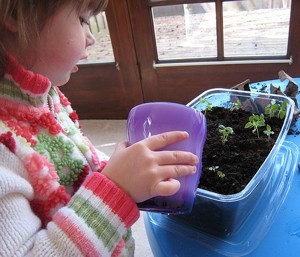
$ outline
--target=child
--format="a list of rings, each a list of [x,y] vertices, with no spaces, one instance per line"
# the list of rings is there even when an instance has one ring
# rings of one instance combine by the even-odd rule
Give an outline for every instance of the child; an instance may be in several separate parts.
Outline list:
[[[157,195],[172,195],[178,190],[180,185],[176,177],[193,174],[196,169],[197,157],[191,153],[176,151],[155,151],[167,145],[188,138],[187,132],[170,132],[148,138],[129,147],[123,142],[119,144],[109,161],[100,160],[96,150],[80,130],[76,113],[71,107],[69,101],[58,88],[67,82],[71,74],[78,70],[76,63],[81,59],[86,58],[86,48],[94,43],[94,39],[89,30],[88,19],[105,8],[107,0],[58,0],[54,1],[26,0],[0,0],[0,7],[0,239],[0,256],[133,256],[134,246],[130,228],[140,215],[136,204]]]

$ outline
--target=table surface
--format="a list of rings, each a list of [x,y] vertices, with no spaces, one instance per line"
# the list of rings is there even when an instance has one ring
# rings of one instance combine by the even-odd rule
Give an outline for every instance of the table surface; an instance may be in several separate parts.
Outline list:
[[[276,257],[296,257],[300,256],[300,173],[297,165],[290,189],[270,229],[257,247],[249,254],[243,256],[252,257],[265,257],[269,256]],[[149,220],[149,214],[145,214],[145,224],[148,237],[154,256],[172,256],[181,256],[220,257],[224,255],[218,253],[203,245],[193,242],[193,240],[186,240],[180,243],[181,238],[175,234],[171,234],[163,229],[153,225]],[[268,85],[272,84],[277,87],[280,85],[287,84],[287,80],[282,82],[279,80],[271,80],[253,84]],[[297,145],[300,152],[300,135],[287,135],[286,140],[292,142]],[[164,253],[158,248],[160,243],[155,241],[163,241],[162,243],[166,245],[165,249],[169,249],[172,252]],[[300,120],[299,118],[293,129],[300,131]],[[295,80],[299,86],[300,84],[300,78],[296,78]],[[298,92],[297,100],[300,104],[300,96]],[[300,153],[297,161],[299,164],[300,158]],[[177,241],[181,246],[176,245]]]

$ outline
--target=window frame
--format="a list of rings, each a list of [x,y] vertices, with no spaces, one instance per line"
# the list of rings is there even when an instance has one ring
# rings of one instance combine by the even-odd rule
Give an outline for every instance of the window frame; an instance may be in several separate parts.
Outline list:
[[[223,2],[231,2],[235,0],[184,0],[147,0],[148,4],[148,8],[167,6],[183,4],[208,3],[215,3],[216,19],[216,28],[217,56],[210,58],[179,58],[175,60],[173,59],[167,59],[161,60],[158,56],[158,52],[155,35],[154,26],[153,15],[151,19],[152,32],[153,38],[152,36],[153,43],[155,50],[155,60],[153,60],[153,68],[166,67],[200,65],[212,65],[235,64],[253,64],[276,63],[285,63],[292,64],[293,60],[291,53],[291,23],[292,9],[290,15],[289,29],[287,43],[287,51],[286,55],[266,56],[245,56],[225,57],[224,50],[224,40],[223,17]],[[292,7],[292,0],[291,2],[291,9]],[[152,10],[149,11],[152,13]]]

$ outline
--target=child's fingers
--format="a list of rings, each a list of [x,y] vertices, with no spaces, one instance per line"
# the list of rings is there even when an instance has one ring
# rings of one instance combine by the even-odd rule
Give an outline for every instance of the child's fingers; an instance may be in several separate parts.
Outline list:
[[[154,154],[156,154],[157,161],[159,165],[179,164],[183,164],[194,165],[198,163],[199,162],[199,158],[195,155],[189,152],[179,151],[160,151]]]
[[[188,133],[184,131],[171,131],[173,132],[168,132],[152,136],[143,140],[145,145],[151,150],[156,150],[164,147],[170,144],[184,140],[188,138]]]
[[[180,182],[174,178],[182,177],[182,176],[195,174],[194,173],[196,172],[196,167],[194,166],[182,165],[169,165],[165,166],[161,166],[158,171],[159,177],[159,182],[154,185],[151,189],[151,193],[150,193],[152,197],[160,195],[161,196],[169,196],[174,194],[179,190],[180,186]]]
[[[163,181],[161,181],[154,187],[152,192],[150,193],[154,196],[160,195],[161,196],[169,196],[174,194],[179,190],[180,186],[180,182],[177,180],[170,178],[170,179]]]
[[[157,172],[159,175],[160,180],[167,180],[170,178],[176,178],[189,175],[193,175],[196,171],[197,170],[196,166],[192,165],[168,165],[164,166],[161,166]]]
[[[119,151],[124,149],[128,146],[128,142],[126,141],[122,141],[118,143],[115,148],[115,151]]]

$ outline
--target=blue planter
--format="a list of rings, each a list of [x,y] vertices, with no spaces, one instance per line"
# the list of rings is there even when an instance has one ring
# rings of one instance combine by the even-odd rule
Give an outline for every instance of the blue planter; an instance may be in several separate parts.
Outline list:
[[[195,250],[198,244],[226,256],[243,256],[254,250],[269,229],[289,190],[294,174],[298,157],[298,147],[291,143],[284,143],[286,136],[293,118],[294,102],[290,99],[282,96],[225,89],[213,89],[205,92],[192,101],[188,105],[198,110],[204,110],[205,104],[200,103],[199,98],[205,98],[215,106],[222,106],[229,109],[232,100],[237,98],[244,102],[251,98],[252,103],[259,102],[265,104],[269,103],[272,99],[279,103],[286,101],[288,105],[283,127],[272,150],[256,174],[243,191],[232,195],[223,195],[198,188],[192,212],[188,215],[166,215],[154,213],[148,213],[145,217],[146,228],[150,243],[155,256],[214,256],[208,253],[196,255]]]

